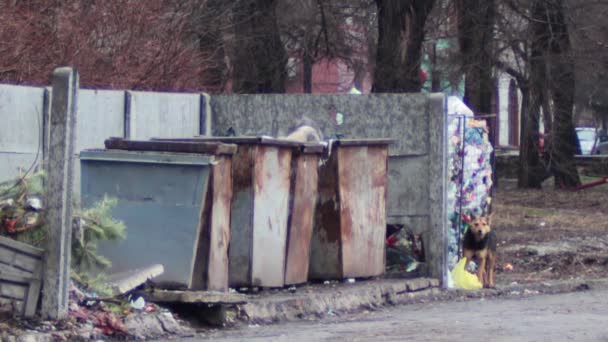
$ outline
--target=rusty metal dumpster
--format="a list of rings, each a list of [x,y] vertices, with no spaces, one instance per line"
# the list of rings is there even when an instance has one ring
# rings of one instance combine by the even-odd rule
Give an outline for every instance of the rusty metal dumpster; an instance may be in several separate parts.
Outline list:
[[[90,206],[107,194],[118,199],[118,203],[113,212],[114,217],[123,221],[127,227],[127,240],[114,243],[104,243],[99,246],[100,253],[112,261],[112,272],[123,272],[157,263],[163,264],[165,272],[154,280],[195,289],[228,290],[228,251],[231,190],[231,158],[236,149],[236,145],[195,143],[135,141],[119,139],[110,139],[106,141],[106,150],[86,150],[81,153],[82,175],[82,202],[84,206]]]
[[[387,196],[387,164],[389,139],[362,139],[358,140],[334,140],[330,146],[329,158],[321,167],[319,172],[319,196],[311,245],[310,272],[309,279],[338,279],[354,277],[368,277],[381,275],[385,269],[386,200]]]
[[[229,253],[230,270],[229,268],[230,286],[239,287],[257,286],[266,287],[280,287],[285,285],[285,277],[288,231],[288,223],[292,162],[293,152],[302,148],[302,143],[265,137],[201,137],[193,140],[202,141],[216,141],[237,144],[239,148],[233,158],[233,196],[231,212],[231,235]]]

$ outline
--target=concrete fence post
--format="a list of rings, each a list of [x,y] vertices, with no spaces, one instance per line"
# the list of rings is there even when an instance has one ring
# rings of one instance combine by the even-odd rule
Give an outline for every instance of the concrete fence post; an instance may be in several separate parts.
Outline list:
[[[69,67],[56,68],[53,74],[50,126],[48,153],[46,200],[47,211],[45,219],[48,229],[48,233],[43,280],[42,309],[42,317],[50,319],[61,319],[67,316],[68,308],[70,273],[72,205],[73,163],[73,154],[76,129],[77,97],[79,86],[79,80],[77,71]]]

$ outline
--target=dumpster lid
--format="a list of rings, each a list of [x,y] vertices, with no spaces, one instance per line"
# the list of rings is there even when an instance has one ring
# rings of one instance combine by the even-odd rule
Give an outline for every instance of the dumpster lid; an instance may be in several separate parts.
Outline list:
[[[197,136],[193,138],[175,139],[152,138],[152,141],[172,141],[196,143],[196,142],[219,143],[243,145],[264,145],[286,147],[294,148],[303,153],[323,153],[325,149],[325,144],[321,143],[307,142],[306,143],[280,138],[276,138],[264,136],[253,136],[219,137]]]
[[[106,149],[137,151],[175,152],[182,153],[193,153],[217,155],[233,155],[236,151],[236,145],[232,144],[226,144],[219,142],[213,142],[170,140],[154,140],[150,141],[132,140],[120,138],[111,138],[104,141]]]
[[[363,138],[361,139],[342,139],[332,140],[331,143],[336,146],[360,146],[381,145],[389,145],[395,142],[395,140],[387,138]]]
[[[107,150],[101,149],[89,149],[79,152],[79,159],[84,162],[89,161],[120,162],[147,164],[160,164],[183,165],[203,166],[212,164],[212,156],[208,155],[189,153],[150,151]]]

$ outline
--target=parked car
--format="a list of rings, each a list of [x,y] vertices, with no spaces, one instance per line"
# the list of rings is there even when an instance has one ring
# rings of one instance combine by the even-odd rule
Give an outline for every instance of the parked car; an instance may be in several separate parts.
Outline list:
[[[605,131],[607,130],[600,130],[598,136],[598,141],[595,149],[594,154],[608,154],[608,132]]]
[[[576,132],[580,143],[581,151],[581,155],[590,155],[596,148],[598,144],[597,138],[596,129],[592,127],[577,127]],[[608,148],[608,145],[605,147]]]

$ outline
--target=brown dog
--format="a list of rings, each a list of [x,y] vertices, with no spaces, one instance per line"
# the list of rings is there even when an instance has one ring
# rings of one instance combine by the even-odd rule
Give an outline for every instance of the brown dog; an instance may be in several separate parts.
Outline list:
[[[469,228],[465,234],[463,241],[463,257],[467,258],[465,269],[467,269],[469,263],[474,257],[478,264],[477,275],[478,278],[485,288],[494,288],[494,270],[496,262],[496,252],[497,246],[496,235],[491,229],[491,215],[487,216],[473,217]]]

